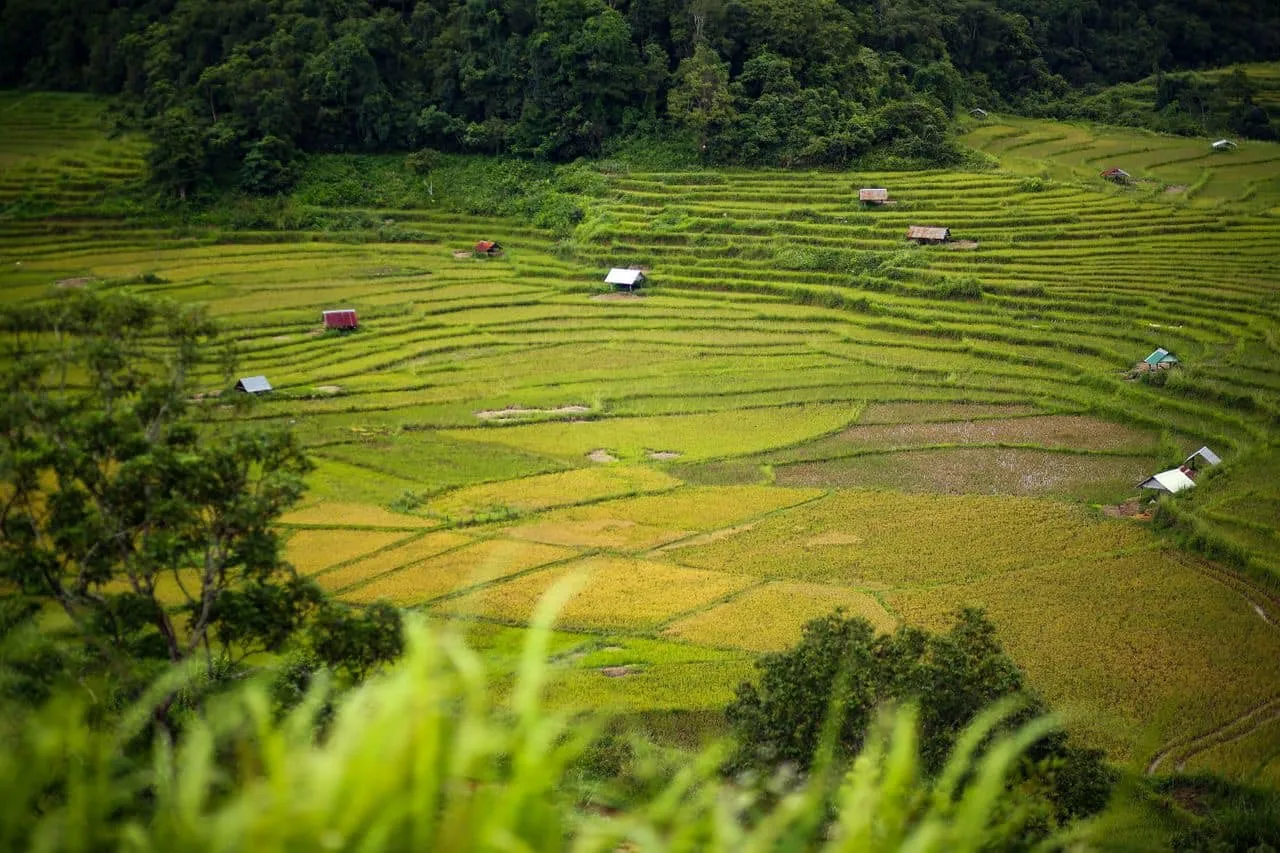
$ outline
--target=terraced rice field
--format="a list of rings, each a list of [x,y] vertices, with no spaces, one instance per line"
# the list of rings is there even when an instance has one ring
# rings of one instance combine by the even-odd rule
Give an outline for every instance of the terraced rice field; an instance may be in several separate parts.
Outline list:
[[[6,300],[40,298],[54,286],[113,286],[207,304],[238,345],[244,375],[266,374],[277,390],[242,416],[255,424],[292,426],[318,460],[306,503],[283,519],[289,559],[336,596],[361,605],[381,598],[468,623],[494,655],[511,646],[541,593],[565,577],[581,584],[555,643],[564,676],[551,688],[554,702],[704,725],[730,697],[757,653],[793,643],[803,621],[839,605],[887,630],[898,624],[941,625],[956,606],[983,604],[1035,687],[1067,712],[1075,730],[1120,760],[1204,766],[1275,782],[1280,744],[1280,605],[1263,572],[1280,570],[1280,456],[1271,446],[1280,417],[1279,147],[1242,148],[1238,171],[1176,157],[1188,140],[1153,140],[1135,170],[1200,187],[1182,194],[1107,187],[1091,173],[1135,143],[1071,127],[997,118],[966,138],[1003,159],[1003,171],[882,174],[761,171],[654,173],[613,168],[572,244],[520,223],[449,212],[426,197],[413,209],[373,212],[431,236],[420,243],[377,243],[366,233],[220,231],[126,214],[117,202],[94,205],[140,174],[140,142],[104,139],[91,101],[13,94],[0,99],[0,292]],[[1228,464],[1179,503],[1207,529],[1253,555],[1251,579],[1179,550],[1140,521],[1105,519],[1097,508],[1133,496],[1138,478],[1176,464],[1206,443]],[[606,267],[648,266],[654,287],[637,299],[599,299]],[[1125,379],[1129,367],[1159,345],[1174,351],[1184,364],[1163,388]],[[908,224],[942,224],[977,248],[911,247],[902,240]],[[321,309],[356,307],[362,329],[347,335],[321,333]],[[898,205],[867,211],[855,202],[859,186],[887,186]],[[454,256],[481,236],[508,248],[498,260]],[[206,392],[223,390],[213,374],[199,378]]]

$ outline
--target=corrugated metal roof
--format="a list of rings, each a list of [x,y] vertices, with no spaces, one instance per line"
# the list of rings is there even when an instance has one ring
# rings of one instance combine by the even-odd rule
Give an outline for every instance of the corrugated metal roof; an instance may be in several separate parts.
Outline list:
[[[889,196],[888,190],[883,188],[864,188],[859,190],[859,201],[884,201],[888,200]]]
[[[950,236],[949,228],[929,226],[909,226],[907,235],[907,239],[938,240],[947,240]]]
[[[645,277],[642,271],[632,269],[612,268],[606,277],[605,281],[610,284],[633,285],[643,281]]]
[[[1216,149],[1231,148],[1239,147],[1234,141],[1227,139],[1221,139],[1212,143],[1212,147]]]
[[[495,250],[500,250],[500,247],[496,241],[487,241],[484,240],[476,242],[475,246],[475,251],[480,252],[487,252]]]
[[[1185,459],[1184,464],[1198,456],[1210,465],[1216,465],[1221,463],[1222,459],[1207,446],[1203,446]]]
[[[236,389],[253,394],[271,391],[272,387],[265,376],[259,375],[260,376],[244,377],[237,382]]]
[[[333,309],[322,311],[322,318],[326,328],[355,328],[358,324],[358,319],[356,309]]]
[[[1143,360],[1148,364],[1153,365],[1164,363],[1177,363],[1178,359],[1165,349],[1158,348]]]
[[[1195,482],[1180,469],[1175,468],[1167,471],[1157,473],[1139,485],[1143,488],[1148,488],[1171,493],[1175,493],[1195,486]]]

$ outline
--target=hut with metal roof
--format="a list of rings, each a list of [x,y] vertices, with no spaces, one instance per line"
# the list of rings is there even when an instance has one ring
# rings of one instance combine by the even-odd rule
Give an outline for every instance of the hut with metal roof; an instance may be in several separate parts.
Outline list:
[[[349,308],[345,309],[322,310],[322,320],[326,330],[337,330],[348,331],[358,328],[358,318],[356,310]]]
[[[1115,183],[1122,184],[1127,184],[1132,182],[1132,177],[1129,173],[1122,169],[1113,167],[1100,172],[1100,176]]]
[[[642,286],[647,280],[643,272],[635,269],[613,268],[609,272],[605,279],[606,283],[613,285],[616,289],[630,292]]]
[[[1194,452],[1185,459],[1182,466],[1185,469],[1198,470],[1201,465],[1215,466],[1221,463],[1221,458],[1207,446],[1204,446]]]
[[[1211,148],[1216,151],[1226,151],[1238,148],[1238,144],[1229,139],[1221,139],[1212,143]]]
[[[235,386],[235,390],[253,395],[270,392],[272,388],[266,377],[262,375],[245,377],[239,379]]]
[[[988,112],[981,108],[975,107],[969,111],[971,115],[980,120],[985,120],[988,116]]]
[[[1175,494],[1181,491],[1195,486],[1195,482],[1183,468],[1176,468],[1155,474],[1138,485],[1142,488],[1171,494]]]
[[[864,204],[871,205],[881,205],[889,203],[889,193],[887,189],[883,188],[863,188],[859,190],[859,201]]]
[[[1179,363],[1177,357],[1167,350],[1163,348],[1158,348],[1142,361],[1147,365],[1148,369],[1166,369]]]
[[[499,243],[495,241],[481,240],[476,243],[473,250],[474,255],[480,255],[492,257],[503,254],[503,249]]]
[[[919,245],[940,244],[948,242],[951,236],[949,228],[930,226],[909,226],[906,239]]]

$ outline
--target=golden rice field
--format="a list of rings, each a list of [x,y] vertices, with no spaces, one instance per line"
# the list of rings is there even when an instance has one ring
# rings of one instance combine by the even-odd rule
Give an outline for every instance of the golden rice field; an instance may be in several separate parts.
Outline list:
[[[561,616],[553,703],[664,720],[690,738],[716,729],[719,712],[758,654],[794,643],[804,622],[839,606],[887,631],[898,625],[942,626],[957,606],[983,605],[1033,686],[1066,714],[1072,729],[1119,760],[1210,769],[1280,785],[1280,729],[1269,709],[1280,691],[1280,475],[1280,147],[1250,142],[1233,161],[1205,157],[1195,141],[996,117],[963,137],[1003,163],[988,172],[853,173],[714,170],[657,173],[611,163],[577,233],[568,241],[524,223],[465,213],[426,195],[403,210],[310,211],[394,222],[417,236],[390,242],[359,226],[294,231],[150,219],[119,200],[141,171],[139,139],[104,140],[92,101],[70,95],[0,96],[0,299],[41,299],[62,286],[117,287],[206,305],[237,345],[243,375],[266,374],[276,390],[248,408],[248,424],[292,427],[317,461],[306,500],[281,520],[287,559],[333,594],[356,605],[384,599],[467,625],[490,655],[509,654],[542,593],[564,578],[581,586]],[[1208,443],[1226,459],[1225,469],[1175,500],[1201,531],[1250,555],[1247,573],[1193,556],[1143,520],[1107,518],[1101,509],[1138,495],[1134,484]],[[653,287],[637,299],[598,299],[607,267],[648,266]],[[1130,366],[1161,345],[1184,363],[1163,387],[1127,379]],[[908,224],[944,224],[977,248],[909,247],[902,238]],[[362,327],[348,336],[321,333],[321,309],[355,307]],[[1123,189],[1095,178],[1100,163],[1120,165],[1152,181]],[[856,204],[858,187],[887,186],[898,205],[871,211]],[[499,240],[508,251],[496,260],[454,256],[480,238]],[[204,391],[226,390],[213,372],[198,377]]]

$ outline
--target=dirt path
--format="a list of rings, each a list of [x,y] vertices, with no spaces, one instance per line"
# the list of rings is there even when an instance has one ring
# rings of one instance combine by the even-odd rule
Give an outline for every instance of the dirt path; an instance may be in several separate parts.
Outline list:
[[[1235,718],[1197,737],[1168,745],[1156,754],[1148,764],[1145,771],[1149,775],[1154,774],[1165,761],[1176,754],[1175,771],[1182,771],[1188,761],[1208,749],[1246,737],[1262,725],[1280,717],[1280,694],[1268,699]]]
[[[1177,739],[1157,752],[1145,768],[1147,775],[1155,774],[1163,763],[1175,756],[1174,769],[1180,772],[1192,758],[1212,748],[1246,737],[1259,727],[1280,717],[1280,693],[1252,707],[1236,717],[1198,736]],[[1280,599],[1273,594],[1256,586],[1240,575],[1197,561],[1189,566],[1207,578],[1231,589],[1241,595],[1255,612],[1269,627],[1276,629],[1280,616]]]

